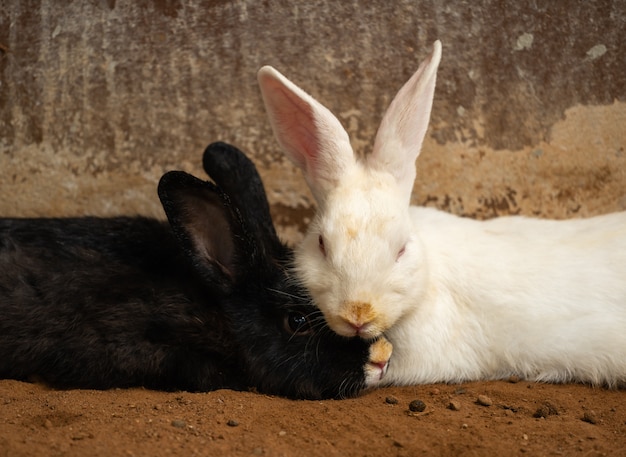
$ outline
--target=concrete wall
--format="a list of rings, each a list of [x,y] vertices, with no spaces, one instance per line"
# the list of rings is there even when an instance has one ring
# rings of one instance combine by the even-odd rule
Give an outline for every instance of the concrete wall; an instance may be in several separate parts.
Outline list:
[[[312,213],[312,202],[302,178],[281,155],[266,119],[256,81],[256,72],[262,64],[272,64],[329,107],[344,123],[357,150],[366,154],[387,104],[438,38],[444,43],[430,131],[419,160],[413,201],[476,217],[515,213],[559,218],[581,216],[626,209],[626,1],[477,1],[375,0],[368,1],[250,0],[222,1],[163,0],[147,1],[98,0],[66,2],[23,0],[1,0],[0,21],[0,216],[147,214],[163,218],[155,190],[160,175],[169,169],[183,169],[203,177],[199,161],[205,145],[216,140],[231,142],[248,152],[259,166],[269,191],[273,213],[285,238],[294,241]]]

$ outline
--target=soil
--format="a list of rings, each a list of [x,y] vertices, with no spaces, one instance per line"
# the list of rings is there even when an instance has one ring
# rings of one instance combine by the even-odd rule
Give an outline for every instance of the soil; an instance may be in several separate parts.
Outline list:
[[[3,379],[0,383],[0,456],[148,456],[152,457],[167,456],[406,456],[429,455],[478,456],[486,455],[581,456],[622,455],[626,452],[626,392],[579,385],[551,385],[512,380],[508,381],[384,388],[370,391],[356,398],[342,400],[296,401],[254,393],[223,390],[206,393],[162,392],[139,389],[118,389],[106,391],[82,390],[58,391],[39,385]]]

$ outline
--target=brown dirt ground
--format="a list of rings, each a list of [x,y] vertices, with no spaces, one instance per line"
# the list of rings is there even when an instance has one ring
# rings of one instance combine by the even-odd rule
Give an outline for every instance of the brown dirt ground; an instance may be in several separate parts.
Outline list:
[[[525,382],[480,382],[457,385],[431,385],[373,390],[357,398],[344,400],[296,401],[249,392],[219,391],[207,393],[161,392],[138,389],[101,391],[83,390],[59,391],[37,384],[3,380],[0,384],[0,456],[40,456],[211,456],[401,456],[434,455],[475,456],[489,455],[576,456],[624,455],[626,451],[626,392],[578,385],[550,385]],[[414,399],[422,400],[427,407],[422,413],[410,413],[408,405]],[[485,395],[493,402],[489,407],[477,403],[478,395]],[[449,409],[451,401],[456,403],[460,410]],[[396,398],[397,404],[389,404],[388,397]]]

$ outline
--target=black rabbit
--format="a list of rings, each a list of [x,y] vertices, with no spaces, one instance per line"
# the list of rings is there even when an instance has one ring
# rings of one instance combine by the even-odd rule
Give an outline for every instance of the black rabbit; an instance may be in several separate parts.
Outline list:
[[[346,339],[329,330],[320,312],[311,305],[307,294],[290,275],[292,251],[279,241],[273,226],[263,185],[254,165],[241,151],[223,143],[212,144],[204,151],[203,165],[215,184],[178,171],[164,174],[157,190],[170,223],[144,217],[19,219],[0,219],[0,378],[39,380],[58,388],[106,388],[136,386],[167,390],[207,391],[221,388],[248,389],[295,398],[338,398],[358,394],[361,390],[377,384],[385,372],[392,346],[384,339],[366,342],[358,338]]]

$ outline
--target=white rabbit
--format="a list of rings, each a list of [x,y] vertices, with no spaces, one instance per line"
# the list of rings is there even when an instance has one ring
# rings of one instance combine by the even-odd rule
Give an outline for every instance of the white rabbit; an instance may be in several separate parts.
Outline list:
[[[336,333],[368,339],[384,333],[395,348],[385,380],[389,385],[507,378],[513,374],[529,380],[560,382],[577,381],[616,386],[626,382],[626,212],[566,221],[539,220],[518,216],[476,221],[429,208],[409,206],[415,175],[414,165],[427,129],[441,53],[441,42],[435,41],[433,52],[398,93],[382,120],[372,152],[361,160],[354,155],[347,133],[331,112],[271,67],[263,67],[257,75],[273,131],[284,152],[302,171],[318,204],[318,212],[296,254],[297,273]]]

